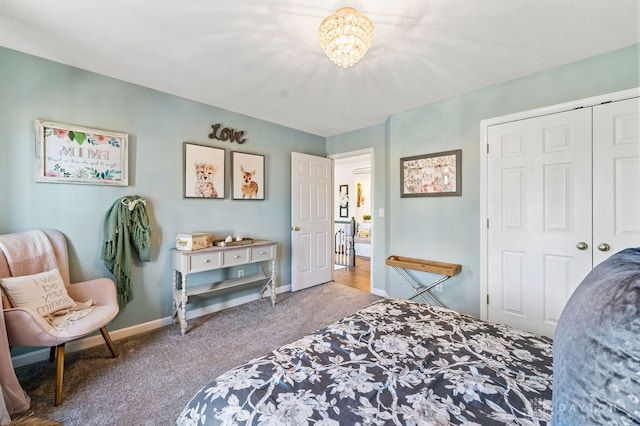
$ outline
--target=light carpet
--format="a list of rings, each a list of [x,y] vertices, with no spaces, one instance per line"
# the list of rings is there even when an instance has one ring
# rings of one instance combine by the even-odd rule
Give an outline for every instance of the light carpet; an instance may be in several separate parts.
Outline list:
[[[55,365],[45,361],[17,369],[18,379],[32,400],[31,409],[27,414],[60,422],[66,426],[81,425],[173,425],[186,404],[201,387],[225,371],[326,326],[378,300],[378,296],[336,283],[326,283],[299,292],[279,294],[276,306],[272,307],[268,298],[190,320],[187,334],[181,337],[179,325],[174,325],[114,341],[121,354],[118,358],[111,358],[108,349],[103,345],[67,355],[64,376],[63,403],[58,407],[53,407]]]

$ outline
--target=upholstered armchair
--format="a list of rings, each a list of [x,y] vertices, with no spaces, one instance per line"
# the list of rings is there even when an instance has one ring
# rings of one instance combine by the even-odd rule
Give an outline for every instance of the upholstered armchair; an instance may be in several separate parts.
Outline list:
[[[3,311],[9,345],[25,347],[50,347],[50,361],[56,360],[55,397],[55,406],[62,404],[62,391],[65,349],[65,343],[84,337],[99,330],[114,358],[119,355],[109,335],[106,327],[119,312],[115,286],[111,279],[101,278],[78,283],[70,284],[68,255],[66,240],[61,232],[54,230],[43,230],[45,239],[40,232],[41,240],[49,239],[54,256],[50,255],[49,261],[35,259],[33,262],[21,262],[25,265],[13,267],[8,253],[15,245],[11,244],[12,239],[3,237],[21,236],[25,233],[0,236],[0,274],[3,290]],[[11,294],[5,284],[17,277],[15,271],[28,269],[31,274],[49,272],[52,265],[58,268],[59,275],[72,302],[89,302],[91,305],[85,315],[66,322],[66,327],[55,326],[49,317],[31,307],[21,307],[12,302]]]

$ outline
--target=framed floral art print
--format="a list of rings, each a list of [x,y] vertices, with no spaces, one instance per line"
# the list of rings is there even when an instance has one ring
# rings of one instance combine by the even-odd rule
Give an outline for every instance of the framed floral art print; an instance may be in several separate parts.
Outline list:
[[[73,125],[40,120],[35,120],[36,142],[36,182],[73,183],[82,184],[128,186],[128,135],[124,133],[95,129]]]
[[[461,149],[449,151],[436,153],[402,158],[400,160],[400,171],[401,197],[422,197],[445,196],[458,196],[462,194],[461,177]]]

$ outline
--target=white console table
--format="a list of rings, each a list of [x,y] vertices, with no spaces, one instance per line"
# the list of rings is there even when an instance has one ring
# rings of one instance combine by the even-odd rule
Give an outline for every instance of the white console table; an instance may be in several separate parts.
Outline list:
[[[189,300],[197,297],[201,298],[214,295],[223,291],[238,287],[252,285],[262,285],[260,292],[260,299],[267,290],[271,291],[271,303],[275,306],[276,298],[276,242],[264,240],[255,240],[251,243],[243,245],[233,245],[226,247],[217,246],[193,251],[184,251],[173,249],[173,319],[174,323],[180,322],[182,336],[186,333],[187,325],[186,311]],[[191,274],[257,263],[266,263],[271,261],[271,268],[268,276],[260,265],[258,273],[246,276],[195,286],[189,289],[187,277]]]

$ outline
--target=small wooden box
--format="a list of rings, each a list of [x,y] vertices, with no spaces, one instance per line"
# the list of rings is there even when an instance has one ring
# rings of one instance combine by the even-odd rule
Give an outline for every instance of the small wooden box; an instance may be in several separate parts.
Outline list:
[[[213,235],[209,233],[187,233],[183,234],[176,234],[176,250],[183,250],[187,251],[196,250],[207,248],[213,246]]]

